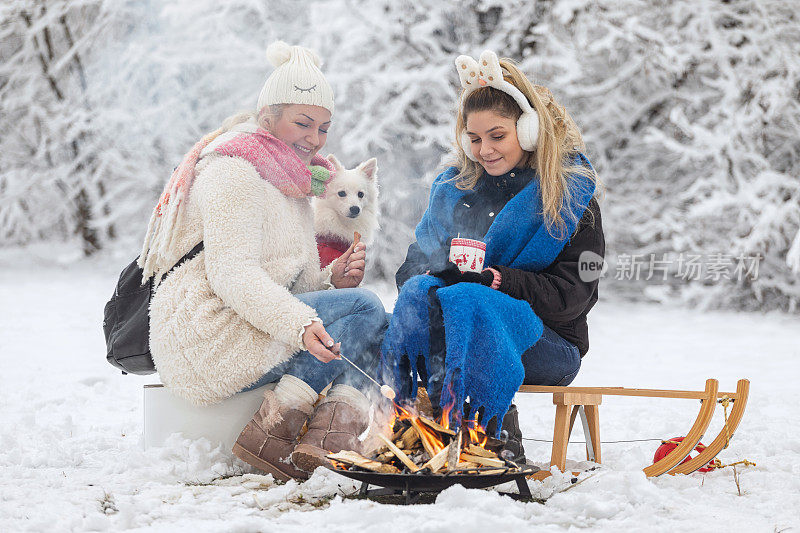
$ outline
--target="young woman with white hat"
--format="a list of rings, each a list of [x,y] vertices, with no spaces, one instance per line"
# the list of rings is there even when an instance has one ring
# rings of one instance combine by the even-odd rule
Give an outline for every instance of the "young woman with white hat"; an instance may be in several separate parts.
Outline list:
[[[259,410],[243,430],[233,450],[244,461],[283,480],[308,476],[290,461],[302,426],[310,421],[297,462],[303,469],[312,470],[328,451],[359,448],[357,436],[367,428],[369,407],[361,375],[338,357],[339,350],[363,368],[373,368],[386,323],[384,307],[374,294],[358,287],[365,272],[366,246],[356,243],[337,261],[321,271],[314,234],[310,198],[323,194],[334,167],[317,153],[324,146],[334,109],[333,92],[319,68],[320,60],[311,50],[276,41],[266,51],[275,68],[262,89],[255,112],[237,115],[195,145],[176,169],[151,218],[140,261],[146,277],[163,275],[185,254],[202,241],[204,250],[169,274],[155,289],[150,310],[152,355],[162,381],[174,393],[200,405],[218,402],[240,391],[272,383]],[[320,390],[332,383],[325,400],[314,409]]]

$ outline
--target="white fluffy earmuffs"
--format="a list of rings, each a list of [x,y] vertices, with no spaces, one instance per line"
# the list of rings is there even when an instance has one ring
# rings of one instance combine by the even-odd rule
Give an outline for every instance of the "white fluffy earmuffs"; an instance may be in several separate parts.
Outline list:
[[[461,84],[464,90],[461,103],[462,108],[467,95],[480,87],[489,86],[502,91],[512,96],[522,110],[522,114],[517,121],[516,126],[518,141],[522,149],[526,151],[534,151],[537,144],[539,129],[539,122],[537,113],[531,106],[524,94],[512,84],[504,80],[498,57],[494,52],[487,50],[481,54],[478,62],[466,55],[460,55],[455,61]],[[470,160],[477,161],[471,151],[471,142],[466,132],[462,131],[459,140],[462,148]]]

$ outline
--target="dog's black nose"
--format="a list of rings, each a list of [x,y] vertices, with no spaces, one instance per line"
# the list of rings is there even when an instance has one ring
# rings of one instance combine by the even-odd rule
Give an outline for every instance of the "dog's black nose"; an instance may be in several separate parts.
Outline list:
[[[351,218],[357,216],[360,212],[360,208],[357,206],[351,206],[349,210]]]

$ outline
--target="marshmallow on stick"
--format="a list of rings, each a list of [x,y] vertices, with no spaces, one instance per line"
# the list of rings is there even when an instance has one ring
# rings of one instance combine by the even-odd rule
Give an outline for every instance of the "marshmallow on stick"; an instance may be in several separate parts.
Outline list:
[[[383,396],[390,400],[394,400],[396,396],[395,392],[390,386],[386,385],[380,385],[380,391]],[[353,246],[357,245],[361,239],[361,234],[358,232],[354,232],[354,237]],[[349,362],[368,377],[377,385],[378,383],[359,368],[348,360]]]

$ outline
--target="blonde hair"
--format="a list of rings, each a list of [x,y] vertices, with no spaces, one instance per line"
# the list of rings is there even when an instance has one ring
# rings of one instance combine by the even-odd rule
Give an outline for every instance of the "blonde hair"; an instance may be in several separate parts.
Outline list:
[[[252,119],[256,121],[259,127],[270,131],[269,119],[280,119],[283,113],[291,104],[274,104],[262,107],[258,113],[250,111],[242,111],[230,116],[223,121],[221,128],[222,132],[230,131],[235,125],[248,121]]]
[[[593,184],[598,185],[598,177],[590,167],[573,163],[574,153],[585,150],[585,146],[579,129],[564,107],[555,100],[549,89],[531,83],[512,59],[502,58],[498,61],[504,70],[504,79],[519,89],[525,96],[539,117],[539,132],[535,152],[526,152],[521,162],[521,167],[536,169],[539,177],[545,223],[549,233],[555,238],[561,239],[566,238],[566,224],[562,213],[574,221],[577,227],[578,217],[569,208],[579,177],[588,178]],[[469,113],[488,110],[515,121],[521,116],[522,110],[510,95],[498,89],[486,86],[475,90],[467,95],[458,111],[455,131],[456,139],[460,139],[466,130],[466,120]],[[453,164],[460,171],[454,179],[458,188],[464,190],[472,190],[486,171],[482,166],[468,158],[460,142],[456,142],[456,160]]]

